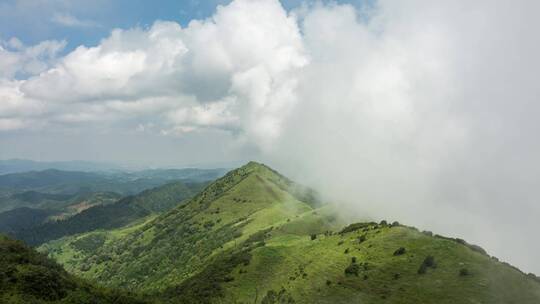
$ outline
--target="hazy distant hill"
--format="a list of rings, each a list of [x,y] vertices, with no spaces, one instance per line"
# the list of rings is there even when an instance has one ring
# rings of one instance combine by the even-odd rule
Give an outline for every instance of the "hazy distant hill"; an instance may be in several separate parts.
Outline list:
[[[12,225],[9,230],[5,229],[0,231],[11,235],[32,245],[38,245],[44,242],[56,239],[64,236],[101,229],[111,229],[125,226],[150,215],[168,210],[182,203],[184,200],[193,196],[201,190],[207,183],[193,182],[188,183],[180,182],[175,182],[144,191],[137,195],[126,197],[114,203],[104,204],[89,208],[79,213],[65,219],[56,221],[50,221],[33,225],[18,225],[16,230]],[[7,218],[11,217],[11,222],[17,222],[14,218],[16,214],[12,211],[8,211]],[[31,209],[19,216],[19,220],[23,220],[22,215],[33,215]],[[34,211],[34,213],[39,213],[39,211]],[[29,219],[24,220],[28,223]]]
[[[187,203],[157,217],[133,226],[112,230],[95,231],[53,241],[40,247],[63,264],[70,272],[106,285],[149,294],[154,298],[169,303],[471,303],[540,303],[540,283],[537,277],[522,272],[489,256],[480,248],[459,240],[440,237],[395,223],[359,223],[347,225],[337,217],[331,206],[315,203],[304,189],[264,165],[251,163],[243,167],[232,171],[208,186]]]
[[[42,162],[20,159],[12,159],[8,160],[0,160],[0,174],[18,173],[32,171],[40,171],[50,169],[54,169],[68,171],[85,171],[87,172],[100,171],[121,170],[121,167],[113,164],[84,161],[73,161],[51,162]]]
[[[0,175],[0,187],[5,188],[26,189],[30,189],[55,186],[64,185],[76,185],[102,182],[105,178],[99,174],[86,172],[64,171],[53,169],[48,169],[43,171],[31,171],[29,172]]]
[[[225,169],[198,169],[188,168],[186,169],[161,169],[132,172],[123,172],[107,173],[64,171],[53,169],[0,175],[0,212],[22,207],[28,207],[44,209],[60,209],[71,204],[76,204],[82,201],[81,196],[97,193],[117,193],[121,195],[132,195],[148,189],[156,187],[175,181],[183,181],[187,183],[197,183],[211,181],[225,174]]]
[[[111,163],[84,161],[67,161],[45,162],[21,159],[11,159],[7,160],[0,160],[0,175],[15,173],[21,173],[33,171],[42,171],[51,169],[63,171],[67,171],[90,172],[115,174],[128,172],[130,174],[147,176],[152,175],[162,177],[166,175],[164,173],[168,172],[178,179],[179,174],[183,178],[190,178],[189,173],[194,177],[203,173],[209,173],[217,171],[222,175],[226,172],[225,169],[214,169],[217,168],[231,168],[230,164],[217,164],[209,167],[209,164],[200,164],[200,166],[189,166],[189,168],[159,169],[146,169],[139,167],[135,167],[123,166]]]
[[[182,180],[199,182],[212,180],[223,175],[226,171],[223,169],[197,169],[190,168],[186,169],[161,169],[132,172],[103,173],[89,172],[64,171],[52,169],[0,175],[0,189],[18,189],[16,190],[40,189],[47,188],[48,192],[55,190],[60,193],[75,192],[81,188],[90,191],[110,191],[120,193],[135,193],[152,187],[157,186],[169,181]]]

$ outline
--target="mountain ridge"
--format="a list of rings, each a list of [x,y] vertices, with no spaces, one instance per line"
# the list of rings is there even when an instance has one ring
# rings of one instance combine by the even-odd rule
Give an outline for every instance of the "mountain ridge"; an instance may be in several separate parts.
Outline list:
[[[295,193],[296,184],[265,165],[250,162],[210,184],[185,204],[137,225],[114,230],[86,233],[44,244],[40,249],[59,261],[72,273],[91,280],[97,280],[106,286],[144,293],[165,303],[254,303],[320,303],[510,303],[531,304],[540,302],[540,284],[536,276],[528,275],[488,255],[478,248],[460,240],[436,236],[396,223],[359,223],[352,225],[342,220],[334,206],[324,204],[317,206],[301,200]]]

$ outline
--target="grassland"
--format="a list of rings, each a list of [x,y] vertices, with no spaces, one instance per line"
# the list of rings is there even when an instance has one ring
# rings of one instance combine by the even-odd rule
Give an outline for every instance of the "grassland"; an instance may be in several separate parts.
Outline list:
[[[318,203],[309,192],[264,165],[251,163],[229,173],[207,187],[187,203],[166,213],[119,229],[98,231],[77,235],[45,244],[40,249],[59,261],[70,272],[105,285],[145,294],[154,301],[166,303],[465,303],[540,303],[540,284],[537,279],[491,257],[482,250],[463,241],[435,236],[395,223],[362,223],[347,226],[336,214],[331,206]]]

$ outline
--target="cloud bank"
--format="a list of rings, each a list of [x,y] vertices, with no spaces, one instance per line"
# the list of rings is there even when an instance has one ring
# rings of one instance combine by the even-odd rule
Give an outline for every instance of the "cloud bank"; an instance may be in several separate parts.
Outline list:
[[[372,218],[386,218],[461,237],[484,246],[490,252],[527,270],[540,273],[540,266],[534,253],[540,251],[540,244],[529,237],[527,231],[535,231],[540,209],[539,119],[540,110],[538,78],[540,46],[538,11],[540,3],[532,1],[379,1],[361,10],[350,5],[310,3],[290,12],[285,11],[277,0],[236,0],[226,6],[219,6],[212,18],[192,21],[186,28],[174,22],[158,21],[148,28],[116,29],[96,46],[81,46],[64,56],[57,56],[63,42],[50,42],[28,47],[13,42],[3,42],[0,53],[0,130],[73,129],[100,126],[129,128],[162,136],[181,136],[218,130],[233,134],[238,144],[256,147],[262,157],[286,173],[315,187],[349,213]]]

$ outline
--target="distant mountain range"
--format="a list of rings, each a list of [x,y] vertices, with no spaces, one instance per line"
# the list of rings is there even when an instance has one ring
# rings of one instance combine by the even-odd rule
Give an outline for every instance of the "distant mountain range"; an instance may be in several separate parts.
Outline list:
[[[120,171],[124,169],[120,166],[112,164],[86,161],[71,161],[49,162],[44,162],[21,159],[10,159],[8,160],[0,160],[0,174],[18,173],[32,171],[40,171],[49,169],[53,169],[69,171],[82,171],[86,172],[105,171]]]
[[[175,181],[196,182],[203,182],[210,181],[223,175],[226,171],[225,169],[201,169],[188,168],[184,169],[159,169],[130,172],[92,172],[64,171],[52,169],[0,175],[0,212],[9,210],[18,207],[26,207],[53,208],[58,207],[59,202],[71,202],[73,198],[85,193],[106,192],[113,192],[122,195],[132,195],[151,188]]]
[[[111,172],[115,173],[122,172],[159,172],[163,170],[160,168],[152,168],[148,166],[134,165],[121,165],[110,162],[98,162],[77,160],[71,161],[38,161],[23,159],[8,159],[6,160],[0,160],[0,175],[5,174],[26,172],[33,171],[41,171],[49,169],[54,169],[64,171],[98,172],[102,173],[107,172]],[[180,166],[167,166],[167,168],[173,168],[172,170],[188,168],[199,169],[231,168],[236,166],[239,162],[222,162],[218,163],[205,163]]]

